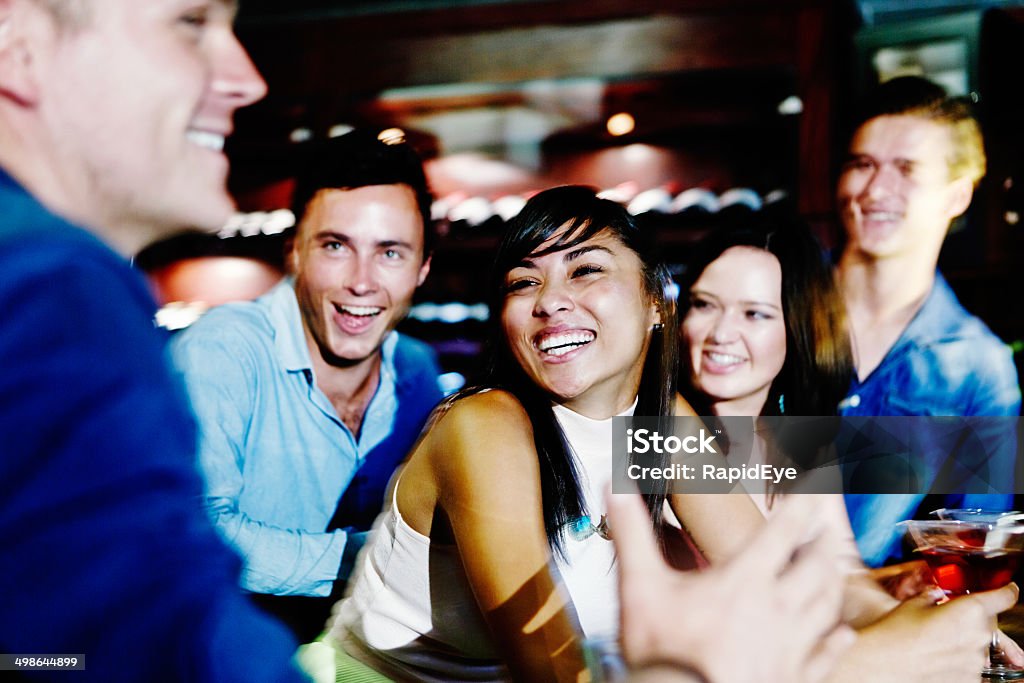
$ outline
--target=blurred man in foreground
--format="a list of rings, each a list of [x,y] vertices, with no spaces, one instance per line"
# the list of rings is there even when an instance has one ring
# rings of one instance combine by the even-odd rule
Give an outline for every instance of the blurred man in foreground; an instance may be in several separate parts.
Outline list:
[[[84,654],[84,670],[72,675],[78,681],[282,681],[300,678],[289,662],[294,645],[280,626],[257,612],[235,587],[240,563],[217,537],[198,504],[201,488],[194,461],[195,428],[183,395],[166,366],[164,339],[153,327],[154,301],[126,258],[150,241],[187,226],[219,229],[234,207],[224,187],[229,163],[221,150],[235,110],[261,98],[266,87],[232,32],[235,4],[225,1],[137,0],[0,0],[0,252],[0,309],[0,366],[0,578],[6,593],[0,604],[0,651],[11,654]]]

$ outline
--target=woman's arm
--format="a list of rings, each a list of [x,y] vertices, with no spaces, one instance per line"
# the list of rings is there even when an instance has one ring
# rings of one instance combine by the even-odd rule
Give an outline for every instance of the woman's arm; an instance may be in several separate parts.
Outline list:
[[[764,518],[749,497],[742,493],[724,494],[674,494],[669,497],[669,504],[677,518],[706,559],[713,565],[728,559],[742,550],[764,524]]]
[[[825,520],[825,527],[835,540],[834,546],[840,572],[846,575],[843,616],[845,622],[858,629],[876,622],[897,606],[900,602],[891,596],[872,576],[863,563],[852,531],[842,494],[795,494],[814,497],[818,515]]]
[[[671,507],[709,562],[716,563],[737,554],[764,523],[763,517],[750,498],[740,493],[706,495],[675,495],[670,498]],[[830,495],[814,495],[818,515],[824,519],[827,534],[838,562],[840,572],[847,575],[844,609],[844,620],[856,628],[876,621],[898,604],[867,573],[859,555],[841,494]],[[679,397],[676,408],[676,415],[693,415],[692,407]]]
[[[438,508],[449,524],[474,594],[498,647],[515,679],[574,681],[584,669],[578,633],[567,592],[559,587],[544,527],[539,465],[530,421],[520,403],[512,395],[501,391],[489,391],[457,401],[430,433],[425,445],[436,486]],[[399,504],[403,501],[400,485]]]
[[[669,504],[679,522],[686,530],[706,559],[713,564],[730,558],[742,549],[764,523],[764,518],[748,495],[739,492],[724,494],[674,494],[669,496]],[[681,417],[694,417],[695,413],[692,408],[682,397],[677,395],[675,414]]]

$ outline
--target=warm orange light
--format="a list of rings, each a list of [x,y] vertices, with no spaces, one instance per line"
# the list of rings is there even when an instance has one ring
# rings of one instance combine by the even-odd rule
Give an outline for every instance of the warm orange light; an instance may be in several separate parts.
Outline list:
[[[405,134],[403,130],[399,128],[388,128],[381,131],[377,136],[379,140],[388,145],[400,144],[405,141]]]
[[[154,285],[156,299],[163,305],[173,302],[194,303],[200,302],[207,306],[214,306],[233,301],[242,301],[255,299],[268,291],[279,281],[283,274],[280,270],[264,262],[249,258],[220,256],[204,256],[180,260],[158,269],[149,274],[149,280]]]
[[[609,133],[614,136],[621,136],[632,132],[635,127],[635,121],[632,115],[624,112],[615,114],[608,119],[606,126]]]

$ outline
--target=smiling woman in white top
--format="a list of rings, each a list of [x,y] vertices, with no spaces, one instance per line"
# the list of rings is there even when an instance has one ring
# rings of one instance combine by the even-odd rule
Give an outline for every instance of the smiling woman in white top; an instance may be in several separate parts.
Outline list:
[[[374,539],[360,558],[350,596],[337,607],[329,638],[353,657],[392,678],[426,680],[575,680],[584,667],[580,644],[583,638],[615,636],[618,628],[617,572],[604,518],[604,491],[611,477],[611,421],[615,415],[671,415],[676,408],[676,318],[668,271],[654,260],[642,233],[624,208],[584,187],[559,187],[537,194],[509,225],[496,258],[492,295],[493,324],[488,377],[481,387],[462,392],[440,409],[398,476]],[[660,521],[665,496],[656,494],[647,501],[653,519]]]

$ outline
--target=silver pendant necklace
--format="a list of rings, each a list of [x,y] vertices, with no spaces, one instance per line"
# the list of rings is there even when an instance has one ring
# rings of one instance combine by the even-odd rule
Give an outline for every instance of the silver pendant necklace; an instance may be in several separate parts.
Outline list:
[[[567,523],[569,535],[575,540],[582,541],[595,534],[606,540],[611,540],[611,533],[607,522],[606,515],[601,515],[599,523],[595,526],[590,515],[577,518]]]

